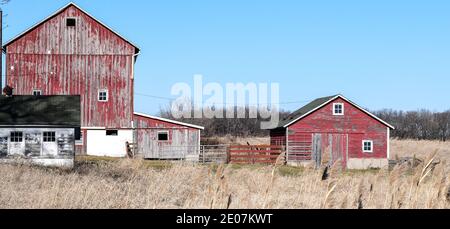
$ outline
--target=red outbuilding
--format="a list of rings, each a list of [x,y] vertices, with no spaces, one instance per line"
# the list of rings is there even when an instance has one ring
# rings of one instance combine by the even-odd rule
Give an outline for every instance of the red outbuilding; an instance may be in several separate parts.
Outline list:
[[[390,132],[394,127],[348,99],[341,95],[337,95],[317,99],[291,114],[286,118],[281,121],[278,127],[270,131],[271,141],[271,145],[282,145],[286,146],[287,157],[286,157],[288,164],[300,164],[311,163],[317,166],[341,163],[344,168],[353,169],[381,168],[388,166],[388,162],[390,151],[389,147]]]
[[[109,27],[73,3],[69,3],[46,18],[10,40],[2,47],[6,57],[6,84],[14,88],[14,95],[33,95],[37,96],[58,95],[80,95],[81,105],[81,135],[76,144],[78,154],[86,154],[96,156],[125,157],[128,152],[126,145],[133,143],[138,145],[140,150],[137,154],[145,154],[154,149],[146,149],[145,146],[150,146],[151,135],[146,138],[144,129],[137,133],[141,119],[134,114],[134,75],[135,63],[140,52],[138,47]],[[176,128],[180,129],[180,133],[184,133],[185,125],[169,126],[171,134]],[[192,148],[198,149],[200,137],[196,128],[197,138],[192,142]],[[139,144],[137,137],[146,140],[145,144]],[[177,143],[172,141],[164,141],[164,144]],[[154,138],[155,144],[163,143]]]

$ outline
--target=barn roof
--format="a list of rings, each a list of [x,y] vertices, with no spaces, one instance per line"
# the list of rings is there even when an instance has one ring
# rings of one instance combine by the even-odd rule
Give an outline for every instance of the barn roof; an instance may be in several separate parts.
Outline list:
[[[80,106],[80,96],[11,96],[13,97],[0,96],[0,126],[68,126],[79,127],[81,118]]]
[[[362,108],[348,99],[341,95],[332,95],[334,96],[329,96],[316,99],[313,101],[304,106],[298,110],[292,113],[287,117],[285,119],[281,120],[279,126],[276,128],[286,128],[319,109],[325,106],[338,98],[340,98],[346,101],[365,113],[388,127],[392,129],[395,129],[395,127],[384,121],[368,111]]]
[[[141,113],[135,112],[134,115],[135,115],[147,118],[158,120],[164,122],[170,123],[183,126],[190,127],[196,129],[204,130],[205,128],[201,126],[191,124],[177,121],[172,120],[164,118],[153,116]]]
[[[103,26],[122,39],[134,47],[136,51],[135,52],[136,54],[140,52],[140,48],[127,39],[99,20],[97,19],[87,12],[74,3],[70,2],[68,4],[38,23],[8,41],[3,45],[3,50],[12,43],[25,35],[44,23],[56,16],[68,8],[72,6],[76,8],[82,12],[87,15],[95,21]]]

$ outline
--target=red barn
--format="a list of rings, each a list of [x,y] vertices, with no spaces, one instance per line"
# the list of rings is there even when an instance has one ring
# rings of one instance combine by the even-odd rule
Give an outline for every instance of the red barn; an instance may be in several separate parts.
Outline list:
[[[359,106],[348,99],[341,95],[336,95],[317,99],[291,114],[285,119],[281,121],[279,127],[270,131],[271,140],[271,144],[276,145],[285,145],[287,152],[287,160],[289,164],[294,164],[313,163],[317,166],[325,164],[341,163],[344,168],[355,169],[380,168],[388,166],[390,132],[394,127]]]
[[[77,153],[85,153],[90,155],[122,157],[126,155],[125,142],[136,142],[135,132],[136,126],[134,120],[134,65],[140,51],[138,47],[73,3],[70,3],[45,19],[6,43],[3,48],[6,55],[6,84],[14,87],[14,94],[21,95],[81,95],[81,122],[82,136],[77,143]]]

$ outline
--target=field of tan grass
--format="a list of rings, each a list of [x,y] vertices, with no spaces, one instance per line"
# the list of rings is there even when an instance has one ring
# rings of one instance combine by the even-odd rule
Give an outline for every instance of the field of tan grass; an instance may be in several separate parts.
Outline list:
[[[148,208],[152,209],[171,208],[230,208],[234,209],[261,208],[387,208],[450,208],[450,179],[448,175],[448,164],[442,162],[433,168],[424,164],[415,169],[404,167],[397,167],[392,171],[380,170],[358,171],[341,171],[337,168],[333,168],[327,180],[322,181],[323,171],[282,166],[276,167],[267,166],[207,165],[196,165],[178,162],[174,163],[136,160],[117,160],[101,158],[79,158],[75,169],[72,171],[15,165],[0,165],[0,208],[73,208],[77,209],[118,208]],[[431,161],[430,153],[441,146],[437,143],[431,146],[418,142],[414,152],[421,152],[419,147],[425,147],[421,156],[426,161]],[[410,146],[413,142],[399,142],[393,142],[393,147]],[[442,150],[449,150],[444,145]]]

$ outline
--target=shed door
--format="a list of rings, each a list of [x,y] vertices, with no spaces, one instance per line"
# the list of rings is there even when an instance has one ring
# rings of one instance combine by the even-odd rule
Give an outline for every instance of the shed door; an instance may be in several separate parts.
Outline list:
[[[348,151],[348,134],[314,134],[313,157],[315,161],[317,167],[324,165],[332,165],[337,162],[341,164],[345,169],[346,167]]]
[[[43,156],[52,157],[54,157],[58,155],[58,148],[56,136],[56,132],[52,131],[48,131],[50,132],[43,132],[42,135],[43,140],[42,147],[42,152]]]

